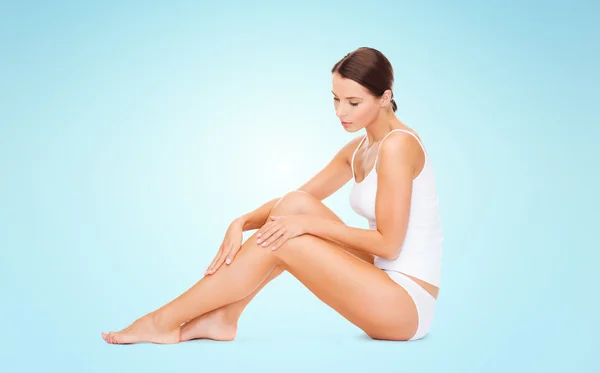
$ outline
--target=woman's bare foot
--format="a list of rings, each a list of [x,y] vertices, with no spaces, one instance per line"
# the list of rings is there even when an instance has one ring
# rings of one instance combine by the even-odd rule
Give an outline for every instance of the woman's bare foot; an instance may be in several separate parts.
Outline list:
[[[118,332],[102,333],[102,338],[107,342],[113,344],[128,344],[144,342],[148,342],[160,344],[168,344],[179,343],[181,327],[171,330],[162,330],[157,326],[154,313],[151,313],[140,318],[124,329]]]
[[[194,339],[209,339],[219,341],[231,341],[235,338],[237,330],[237,321],[229,320],[226,316],[225,312],[219,311],[212,311],[190,322],[184,324],[181,328],[181,332],[180,341],[188,341]]]

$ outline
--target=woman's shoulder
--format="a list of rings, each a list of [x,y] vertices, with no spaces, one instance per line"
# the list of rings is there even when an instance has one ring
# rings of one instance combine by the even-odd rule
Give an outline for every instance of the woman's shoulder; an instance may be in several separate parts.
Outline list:
[[[409,128],[407,129],[402,128],[402,129],[392,131],[386,135],[385,141],[380,144],[378,159],[393,159],[396,161],[402,161],[410,163],[423,163],[425,154],[421,143],[420,136],[413,130]]]
[[[420,137],[416,131],[409,128],[397,128],[399,129],[394,129],[387,134],[383,140],[380,145],[380,150],[389,152],[392,151],[401,151],[399,150],[409,151],[420,148]]]
[[[421,138],[419,134],[416,130],[409,127],[404,127],[400,128],[395,128],[390,131],[387,136],[389,137],[393,136],[398,138],[405,137],[411,137],[416,138],[420,143],[421,139]]]

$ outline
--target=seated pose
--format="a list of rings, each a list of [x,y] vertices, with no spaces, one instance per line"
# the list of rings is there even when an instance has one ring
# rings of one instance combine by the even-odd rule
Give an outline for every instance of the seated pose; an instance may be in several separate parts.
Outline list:
[[[373,339],[405,341],[423,338],[430,331],[441,281],[442,233],[435,182],[431,162],[419,136],[396,117],[397,106],[393,98],[393,69],[388,59],[377,49],[362,47],[348,54],[332,67],[332,90],[336,114],[346,132],[356,132],[364,128],[366,133],[348,142],[323,169],[297,190],[285,194],[234,220],[228,228],[218,253],[200,280],[185,292],[162,307],[143,316],[121,331],[101,334],[105,342],[117,344],[144,342],[167,344],[197,339],[234,340],[238,320],[245,307],[263,287],[286,270],[321,300]],[[354,211],[368,220],[369,229],[350,227],[321,202],[352,179],[349,203]],[[242,244],[242,232],[255,229],[255,233]]]

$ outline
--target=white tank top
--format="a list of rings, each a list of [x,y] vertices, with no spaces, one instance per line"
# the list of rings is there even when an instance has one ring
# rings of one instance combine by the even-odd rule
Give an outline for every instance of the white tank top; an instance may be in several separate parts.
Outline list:
[[[430,161],[423,145],[417,136],[411,132],[400,129],[396,129],[389,132],[380,142],[380,146],[388,135],[395,131],[401,131],[412,135],[419,143],[423,149],[425,156],[423,169],[413,181],[413,185],[409,219],[405,238],[398,258],[391,261],[375,256],[374,264],[379,268],[401,272],[415,277],[438,287],[441,285],[442,244],[443,238],[434,176]],[[366,134],[352,155],[352,173],[354,182],[350,195],[350,204],[352,209],[360,215],[368,219],[370,229],[376,229],[375,205],[377,190],[377,157],[372,170],[360,183],[356,182],[354,174],[354,159],[357,151],[365,140]]]

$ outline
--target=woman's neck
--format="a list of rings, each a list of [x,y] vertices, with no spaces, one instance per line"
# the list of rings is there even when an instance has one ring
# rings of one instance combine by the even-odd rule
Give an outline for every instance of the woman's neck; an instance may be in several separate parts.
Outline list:
[[[395,115],[393,111],[390,108],[390,112],[384,115],[380,115],[374,122],[365,127],[367,135],[367,139],[369,147],[378,142],[382,140],[391,130],[396,129],[404,129],[408,127],[401,122]]]

